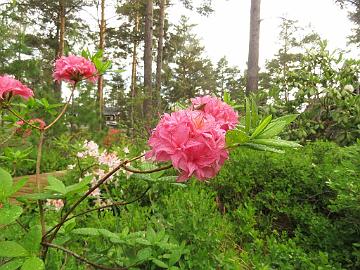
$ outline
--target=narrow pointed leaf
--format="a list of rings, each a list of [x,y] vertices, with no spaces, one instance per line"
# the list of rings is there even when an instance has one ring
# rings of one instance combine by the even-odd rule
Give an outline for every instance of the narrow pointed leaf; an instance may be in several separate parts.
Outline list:
[[[298,114],[289,114],[291,115],[287,115],[274,119],[273,121],[274,123],[279,122],[284,122],[288,125],[289,124],[295,120],[297,118]]]
[[[246,110],[245,114],[246,112],[245,119],[245,132],[249,132],[251,125],[251,115],[250,102],[248,98],[246,98]]]
[[[255,139],[251,141],[254,143],[259,144],[276,147],[284,147],[295,148],[299,148],[303,146],[295,142],[278,139]]]
[[[272,115],[270,115],[266,117],[255,130],[251,136],[251,140],[252,138],[256,138],[261,132],[265,130],[265,129],[271,121],[272,119]]]
[[[284,153],[284,151],[282,150],[271,147],[264,145],[252,143],[245,143],[244,146],[245,146],[252,149],[258,150],[271,152],[278,153]]]
[[[254,100],[252,100],[251,103],[252,107],[251,105],[251,124],[252,128],[256,128],[257,123],[258,119],[258,109],[256,104]]]
[[[0,169],[0,201],[3,200],[9,196],[9,194],[11,194],[12,185],[13,181],[11,176],[8,172],[1,168]]]

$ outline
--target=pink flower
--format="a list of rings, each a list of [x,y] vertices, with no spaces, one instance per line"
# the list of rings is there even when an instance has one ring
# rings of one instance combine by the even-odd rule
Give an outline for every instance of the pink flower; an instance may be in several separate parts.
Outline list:
[[[7,75],[2,75],[4,76],[0,76],[0,101],[5,99],[5,98],[18,95],[25,99],[29,99],[28,98],[33,96],[34,95],[33,91],[24,85],[19,81]]]
[[[239,121],[238,118],[238,113],[230,106],[216,97],[212,97],[207,95],[208,96],[198,97],[191,99],[192,104],[194,109],[202,110],[207,114],[212,115],[219,124],[222,129],[227,130],[235,128]]]
[[[213,116],[204,113],[200,111],[182,110],[164,115],[153,132],[148,142],[152,149],[146,155],[147,158],[153,158],[158,161],[171,161],[174,167],[180,170],[181,174],[178,178],[178,181],[185,181],[194,174],[198,179],[203,180],[214,177],[218,172],[225,161],[228,157],[228,153],[225,148],[225,130],[221,129]]]
[[[99,146],[93,141],[89,141],[85,140],[83,146],[84,149],[85,147],[85,151],[77,153],[77,157],[82,158],[86,156],[97,157],[98,157],[99,153]]]
[[[100,164],[102,164],[107,165],[110,169],[114,169],[120,162],[120,161],[115,153],[108,153],[105,151],[99,156],[98,160]]]
[[[64,56],[56,60],[55,65],[55,69],[53,75],[54,81],[66,81],[72,84],[74,84],[82,80],[86,79],[91,82],[95,83],[97,80],[97,71],[95,65],[90,61],[83,57],[77,56],[71,56],[66,57]]]
[[[64,205],[64,203],[62,199],[57,199],[59,200],[53,199],[47,199],[46,205],[52,207],[54,207],[56,211],[59,211]]]

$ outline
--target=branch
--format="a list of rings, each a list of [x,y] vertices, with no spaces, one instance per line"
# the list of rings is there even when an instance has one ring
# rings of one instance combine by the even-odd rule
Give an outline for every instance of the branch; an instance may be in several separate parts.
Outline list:
[[[83,201],[96,189],[101,185],[115,173],[120,169],[123,165],[136,160],[139,159],[144,156],[144,154],[139,156],[138,156],[129,160],[126,160],[122,162],[111,171],[105,175],[102,179],[100,179],[98,183],[92,187],[78,200],[75,203],[69,210],[62,218],[59,223],[52,228],[51,227],[50,231],[54,231],[49,240],[50,244],[52,242],[55,237],[57,233],[65,222],[68,217],[76,208],[79,204]],[[49,231],[43,237],[43,241],[48,234],[49,236]]]
[[[64,105],[62,110],[58,116],[48,125],[43,129],[46,130],[52,127],[64,114],[73,96],[75,88],[76,90],[76,82],[73,86],[72,91],[71,89],[71,94],[65,105]]]
[[[42,149],[44,141],[44,134],[45,130],[41,129],[43,130],[40,130],[40,135],[37,152],[36,169],[36,178],[37,192],[41,192],[40,174],[41,172],[40,167],[41,165]],[[45,235],[46,231],[45,219],[43,206],[43,202],[42,200],[38,200],[39,211],[40,217],[40,222],[42,231],[42,235]]]
[[[79,216],[84,215],[91,212],[96,211],[115,206],[121,206],[128,205],[137,201],[143,198],[150,189],[151,187],[149,186],[139,197],[131,201],[127,202],[117,202],[107,205],[91,209],[85,211],[76,215],[70,217],[65,220],[66,223],[68,221]],[[55,227],[48,232],[49,233],[56,228]]]
[[[125,164],[121,166],[124,170],[134,173],[143,174],[153,173],[156,172],[168,169],[172,167],[172,164],[162,167],[150,170],[143,171],[130,168],[131,167],[127,167]]]
[[[20,114],[15,111],[9,106],[7,107],[6,108],[6,109],[18,118],[28,125],[35,129],[40,130],[41,130],[41,128],[37,126],[32,124],[28,121],[23,118]]]
[[[124,270],[128,268],[120,267],[111,267],[100,265],[90,261],[87,259],[68,249],[64,247],[47,242],[42,242],[41,244],[44,246],[54,248],[62,251],[87,264],[92,266],[96,269],[111,270]]]
[[[0,142],[0,147],[4,146],[16,133],[16,129],[13,129],[12,133],[8,136],[9,137],[4,140],[5,141]]]

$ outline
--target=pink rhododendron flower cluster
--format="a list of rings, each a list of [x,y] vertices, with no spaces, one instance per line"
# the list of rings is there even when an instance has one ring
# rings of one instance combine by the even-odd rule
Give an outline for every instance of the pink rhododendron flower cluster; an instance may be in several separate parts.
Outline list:
[[[64,201],[61,199],[47,199],[46,204],[48,206],[55,209],[57,211],[58,211],[62,208],[64,207]]]
[[[150,137],[149,142],[151,149],[146,155],[147,158],[152,158],[158,161],[171,161],[173,166],[181,172],[178,181],[185,181],[193,175],[199,179],[203,180],[214,177],[218,172],[225,161],[228,157],[228,152],[225,148],[225,135],[227,130],[234,128],[238,121],[237,113],[229,106],[216,98],[207,96],[202,98],[193,99],[193,104],[201,108],[193,110],[191,108],[164,115]]]
[[[95,65],[90,61],[83,57],[70,55],[72,56],[64,56],[56,60],[55,65],[54,74],[53,72],[53,77],[55,81],[65,81],[73,84],[85,79],[91,82],[95,83],[97,80],[97,71]]]
[[[34,94],[32,90],[24,85],[19,81],[7,75],[2,75],[4,76],[0,76],[0,101],[6,99],[7,97],[14,96],[20,96],[25,99],[29,99],[28,98],[33,96]]]
[[[212,115],[218,123],[222,129],[226,131],[235,127],[238,123],[238,113],[230,106],[224,102],[217,98],[213,97],[207,95],[207,96],[193,98],[191,101],[195,109],[199,108],[201,110],[208,114]]]

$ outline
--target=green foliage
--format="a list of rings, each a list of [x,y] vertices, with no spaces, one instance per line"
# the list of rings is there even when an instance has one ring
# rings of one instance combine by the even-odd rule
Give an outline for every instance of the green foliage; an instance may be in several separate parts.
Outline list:
[[[289,147],[294,149],[302,146],[294,142],[282,140],[277,137],[285,128],[287,126],[296,119],[297,115],[287,115],[273,120],[271,115],[267,116],[263,120],[259,120],[258,110],[254,100],[250,100],[246,98],[245,109],[246,107],[245,118],[242,118],[242,122],[234,129],[228,131],[226,135],[226,143],[229,148],[240,146],[251,148],[264,151],[269,151],[279,153],[284,153],[280,148]],[[227,97],[228,101],[229,103],[229,97]]]
[[[359,83],[357,78],[360,70],[360,61],[352,59],[345,59],[341,51],[330,52],[327,47],[327,42],[318,38],[308,43],[301,42],[295,46],[300,46],[303,52],[298,54],[296,58],[289,57],[292,55],[290,48],[268,63],[268,71],[271,75],[265,79],[264,83],[268,94],[268,106],[264,106],[266,111],[278,115],[284,115],[301,112],[300,116],[287,132],[286,138],[293,140],[299,140],[303,142],[310,140],[322,139],[334,141],[341,145],[352,145],[360,135],[360,98],[358,94]]]
[[[359,198],[359,180],[360,170],[358,158],[359,154],[359,145],[344,148],[328,143],[313,143],[301,149],[288,151],[282,155],[268,153],[254,152],[250,150],[240,149],[233,152],[230,160],[212,184],[226,208],[235,228],[236,241],[243,249],[242,258],[256,269],[320,269],[357,269],[359,265],[358,244],[360,239],[359,232],[360,227],[358,206]]]

